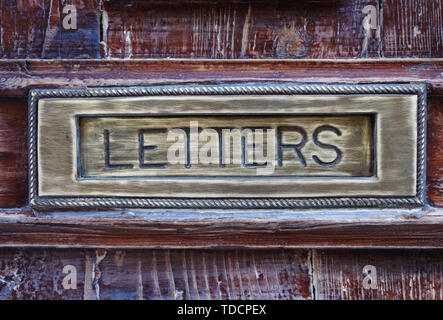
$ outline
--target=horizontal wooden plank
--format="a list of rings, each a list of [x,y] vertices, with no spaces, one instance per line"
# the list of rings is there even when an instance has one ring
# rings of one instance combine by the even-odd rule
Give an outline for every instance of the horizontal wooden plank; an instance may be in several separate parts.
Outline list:
[[[0,299],[70,299],[101,300],[116,299],[120,300],[131,299],[145,300],[164,299],[180,300],[185,299],[230,299],[234,300],[263,299],[312,299],[310,251],[304,250],[277,250],[255,251],[236,250],[222,251],[205,250],[201,251],[189,250],[110,250],[98,249],[92,250],[70,249],[8,249],[2,248],[0,254]]]
[[[0,245],[5,246],[53,246],[127,248],[225,248],[229,247],[274,248],[352,247],[357,248],[379,247],[388,248],[443,248],[443,211],[433,209],[419,211],[415,210],[393,211],[332,210],[324,211],[268,211],[246,210],[242,211],[224,210],[135,210],[56,212],[35,212],[24,210],[3,210],[0,216]]]
[[[386,57],[413,57],[422,58],[443,57],[443,8],[441,0],[385,0],[381,1],[382,7],[382,23],[383,55]]]
[[[315,289],[315,299],[325,300],[355,300],[373,299],[393,300],[443,300],[443,280],[442,276],[443,266],[443,252],[439,250],[434,251],[388,250],[314,250],[313,259],[313,285]]]
[[[443,94],[443,82],[441,75],[443,68],[443,59],[404,59],[350,60],[232,60],[165,60],[19,60],[0,60],[0,95],[27,95],[29,88],[81,88],[107,86],[126,86],[181,83],[223,83],[247,81],[254,82],[265,82],[330,83],[383,83],[406,82],[420,82],[429,84],[429,93],[433,95]]]
[[[313,58],[404,57],[441,57],[443,48],[441,22],[443,9],[439,0],[419,0],[385,1],[378,9],[378,1],[348,0],[339,1],[333,0],[298,1],[294,2],[265,0],[253,2],[235,0],[219,2],[191,1],[119,1],[73,0],[68,4],[59,0],[52,0],[24,2],[13,0],[7,0],[0,4],[1,27],[0,46],[0,58],[99,58],[101,49],[101,56],[107,58],[221,58],[225,59],[242,58]],[[72,22],[69,18],[71,5],[75,8],[77,21],[74,30],[64,26],[64,21]]]
[[[377,0],[309,1],[224,1],[220,2],[206,1],[105,1],[102,8],[103,26],[103,56],[107,58],[209,58],[220,59],[293,58],[339,58],[376,57],[380,56],[380,33],[365,27],[365,20],[369,12],[367,8],[373,8],[375,21],[377,18]]]
[[[98,0],[72,0],[68,1],[54,0],[36,0],[30,1],[2,0],[0,4],[0,58],[5,59],[14,58],[42,58],[46,59],[57,58],[100,58],[99,35],[99,23]]]
[[[98,0],[76,0],[69,3],[77,9],[77,29],[67,31],[63,26],[63,20],[69,14],[64,12],[66,4],[57,0],[38,1],[25,4],[15,0],[8,0],[0,6],[2,14],[2,35],[0,39],[1,58],[99,58],[100,39],[103,57],[132,58],[160,58],[164,57],[183,58],[318,58],[377,57],[382,54],[387,57],[440,57],[442,52],[441,29],[442,8],[439,0],[385,1],[379,13],[376,1],[302,1],[294,4],[283,1],[263,1],[250,4],[245,1],[229,1],[216,4],[200,1],[183,2],[135,1],[103,1],[100,13]],[[365,28],[365,23],[369,16],[374,20],[369,28]],[[99,35],[100,27],[104,33]]]

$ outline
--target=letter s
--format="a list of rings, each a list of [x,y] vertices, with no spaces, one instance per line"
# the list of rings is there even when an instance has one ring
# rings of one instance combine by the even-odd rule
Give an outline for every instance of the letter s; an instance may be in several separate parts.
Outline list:
[[[320,160],[318,156],[314,155],[312,157],[313,159],[318,165],[326,167],[332,167],[340,162],[340,161],[342,157],[342,152],[336,146],[328,144],[323,143],[318,140],[318,135],[323,131],[331,131],[337,135],[337,136],[341,136],[341,134],[342,134],[340,130],[332,126],[328,125],[324,125],[315,129],[314,133],[313,134],[313,140],[316,145],[322,148],[326,149],[330,149],[335,151],[337,155],[335,159],[333,161],[327,162]]]

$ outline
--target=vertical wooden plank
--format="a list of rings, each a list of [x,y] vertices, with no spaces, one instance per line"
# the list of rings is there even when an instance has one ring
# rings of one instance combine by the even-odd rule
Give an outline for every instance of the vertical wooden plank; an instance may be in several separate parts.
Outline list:
[[[225,59],[284,58],[329,58],[374,57],[379,56],[379,33],[376,28],[367,30],[363,26],[368,14],[367,7],[372,7],[377,18],[377,0],[307,1],[256,1],[252,2],[236,1],[212,2],[178,1],[135,1],[105,1],[103,8],[104,44],[103,58],[221,58]]]
[[[143,298],[149,300],[160,300],[163,298],[160,287],[157,260],[158,250],[146,250],[141,252],[141,258],[140,256],[141,264],[141,268],[143,276],[142,278],[143,292]]]
[[[139,254],[136,250],[112,250],[96,249],[98,250],[88,252],[91,257],[92,266],[90,269],[90,276],[92,276],[92,281],[90,284],[89,293],[86,292],[84,299],[105,300],[138,300],[142,298],[141,293]]]
[[[56,300],[63,299],[81,299],[83,294],[84,272],[84,260],[83,251],[79,250],[37,249],[22,249],[2,248],[0,251],[0,299],[52,299]],[[72,271],[75,270],[76,276],[76,287],[68,286],[73,284],[74,278],[66,282],[64,287],[64,279],[68,276],[73,276]]]
[[[420,58],[443,57],[443,8],[441,0],[382,0],[383,10],[383,47],[384,56],[389,57],[415,57]]]
[[[27,1],[11,0],[0,1],[0,58],[7,59],[64,58],[96,58],[100,56],[99,50],[100,30],[99,21],[98,0],[31,0]],[[67,5],[75,6],[77,18],[77,29],[67,29],[63,28],[63,19],[70,13],[62,11]]]
[[[5,208],[20,207],[26,204],[27,196],[27,105],[27,101],[23,99],[4,98],[0,100],[0,200],[0,207]]]
[[[100,47],[99,49],[100,37],[99,0],[62,0],[60,4],[60,12],[62,12],[62,18],[66,16],[63,12],[63,8],[67,5],[74,5],[77,11],[77,30],[67,29],[60,27],[60,52],[59,57],[65,59],[91,59],[100,57]]]
[[[142,266],[144,298],[149,299],[245,299],[311,299],[310,280],[310,262],[307,250],[263,251],[264,250],[250,251],[240,250],[236,251],[186,250],[147,250],[142,252]]]
[[[443,206],[443,97],[434,97],[428,99],[428,135],[427,144],[428,150],[427,154],[428,156],[427,163],[428,179],[427,183],[428,185],[428,199],[431,204],[439,207]]]
[[[438,300],[443,298],[442,276],[443,264],[442,251],[391,250],[314,250],[313,282],[317,299],[341,299],[346,300],[375,299],[398,300],[409,300],[434,299]],[[376,277],[375,288],[365,287],[364,280],[368,275],[364,272],[365,265],[375,267]]]

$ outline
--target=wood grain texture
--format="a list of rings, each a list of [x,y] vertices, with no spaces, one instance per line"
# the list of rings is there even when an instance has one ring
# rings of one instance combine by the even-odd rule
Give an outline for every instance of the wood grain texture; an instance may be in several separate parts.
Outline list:
[[[0,5],[0,58],[8,59],[21,58],[25,59],[40,58],[122,58],[126,59],[141,58],[215,58],[231,59],[262,58],[312,58],[407,57],[442,57],[442,6],[440,0],[390,0],[379,2],[375,0],[309,1],[288,2],[284,1],[262,1],[258,2],[238,1],[209,2],[201,1],[139,1],[59,0],[29,1],[5,0]],[[66,15],[62,10],[68,4],[77,7],[78,30],[65,30],[61,24]],[[367,20],[373,10],[373,21]],[[369,29],[365,23],[369,21],[373,24]]]
[[[384,251],[374,250],[359,251],[355,250],[314,250],[313,257],[313,284],[315,288],[315,299],[325,300],[357,300],[372,299],[395,300],[443,300],[443,280],[442,276],[443,266],[443,251],[424,251],[388,250]],[[373,289],[364,289],[363,280],[366,276],[362,269],[367,265],[373,265],[376,269],[377,286]]]
[[[1,248],[0,253],[0,299],[84,299],[88,300],[123,299],[145,300],[216,299],[244,300],[253,299],[304,299],[335,300],[364,299],[403,300],[420,299],[437,300],[443,298],[442,274],[443,260],[441,250],[271,250],[135,250],[117,249],[113,250],[99,249],[25,249]],[[365,289],[363,285],[364,273],[363,268],[369,264],[376,268],[377,286],[373,289]],[[68,265],[76,269],[76,289],[65,288],[62,283],[67,275],[63,270]]]
[[[443,57],[443,8],[441,0],[382,0],[382,11],[383,21],[382,26],[383,32],[382,36],[383,40],[383,53],[385,57],[415,57],[420,58]]]
[[[318,248],[324,247],[363,248],[443,248],[443,210],[429,210],[377,211],[347,210],[339,211],[335,210],[321,211],[315,214],[311,211],[271,210],[210,210],[205,212],[197,210],[141,210],[37,212],[23,210],[3,210],[0,215],[0,245],[5,246],[33,246],[131,248],[268,248]]]
[[[206,1],[155,1],[104,1],[102,8],[103,28],[102,55],[106,58],[210,58],[217,59],[292,58],[333,58],[378,57],[380,53],[380,33],[373,30],[366,31],[364,24],[365,14],[362,10],[369,5],[377,8],[377,0],[312,1],[224,1],[220,2]]]
[[[100,249],[90,250],[68,249],[0,249],[0,299],[76,299],[94,300],[125,299],[140,300],[222,299],[239,300],[262,299],[312,299],[310,251],[305,250],[273,250],[259,251],[231,250],[227,251],[163,250],[108,250]],[[76,270],[77,285],[76,289],[64,288],[63,282],[68,273],[63,273],[63,268],[68,265],[73,266]]]
[[[27,161],[26,157],[27,153],[27,100],[14,98],[8,99],[1,98],[0,101],[0,191],[0,207],[5,208],[16,207],[20,207],[26,204],[27,200]]]
[[[325,0],[321,1],[267,1],[249,6],[248,1],[199,1],[157,3],[158,14],[148,7],[155,1],[101,1],[100,26],[96,0],[70,0],[79,6],[79,31],[66,33],[61,27],[62,7],[67,0],[2,0],[0,4],[0,96],[7,96],[0,103],[0,208],[26,206],[27,175],[26,136],[26,98],[30,88],[78,88],[203,82],[214,83],[250,81],[328,83],[427,82],[429,87],[428,170],[429,203],[434,206],[443,206],[443,134],[443,88],[441,59],[388,59],[344,61],[315,61],[302,58],[414,57],[421,58],[442,57],[441,0],[378,0],[380,37],[374,29],[364,32],[362,6],[376,1]],[[314,216],[309,212],[286,211],[252,212],[259,218],[251,219],[250,211],[188,211],[130,210],[37,212],[25,207],[0,211],[0,299],[250,299],[442,299],[442,250],[389,250],[385,248],[443,248],[443,211],[432,206],[420,211],[326,211]],[[248,58],[241,61],[154,61],[130,60],[137,57],[228,58]],[[363,266],[375,265],[379,276],[377,289],[369,290],[362,288]],[[67,264],[77,268],[78,286],[74,291],[62,288],[63,269]],[[101,58],[106,61],[54,60],[62,58]],[[348,250],[308,250],[339,246]],[[131,12],[131,7],[146,9],[146,14]],[[349,250],[363,247],[383,248],[383,250]],[[128,250],[132,247],[169,249]],[[281,250],[281,246],[307,249]],[[33,248],[5,248],[8,246],[28,246]],[[190,248],[190,250],[172,250],[168,248]],[[37,246],[64,247],[42,249]],[[124,58],[117,62],[106,58]],[[280,60],[294,57],[297,61]]]
[[[85,272],[84,252],[79,250],[66,250],[20,249],[14,249],[0,248],[0,300],[34,300],[55,299],[53,300],[80,299],[83,297],[83,292]],[[77,271],[77,288],[66,290],[63,286],[63,280],[67,274],[63,272],[64,266],[74,266]]]
[[[372,83],[419,82],[428,84],[428,94],[435,95],[443,93],[443,83],[441,76],[443,69],[443,59],[424,59],[330,60],[239,60],[161,60],[50,60],[46,61],[38,60],[17,61],[0,60],[0,95],[18,95],[27,96],[29,88],[81,88],[107,86],[128,86],[161,84],[202,83],[263,82],[334,83]]]
[[[29,0],[25,1],[11,0],[2,0],[0,4],[0,58],[5,59],[59,58],[98,58],[100,54],[99,43],[99,25],[98,0]],[[62,23],[66,14],[62,12],[66,5],[73,5],[77,11],[77,30],[64,30]]]
[[[427,142],[428,150],[427,152],[428,156],[427,160],[428,184],[428,199],[431,204],[439,207],[443,206],[443,99],[440,97],[430,98],[428,102],[428,138]]]

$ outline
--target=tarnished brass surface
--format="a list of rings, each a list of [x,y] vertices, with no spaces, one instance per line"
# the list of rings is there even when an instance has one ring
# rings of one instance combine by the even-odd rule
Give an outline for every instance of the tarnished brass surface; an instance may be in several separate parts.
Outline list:
[[[416,195],[417,165],[417,95],[252,95],[246,96],[209,95],[205,96],[172,96],[85,98],[62,98],[40,99],[38,104],[37,123],[38,197],[141,197],[208,198],[248,198],[373,197],[407,197]],[[188,155],[184,164],[172,164],[167,162],[167,150],[175,142],[166,140],[169,131],[190,128],[190,122],[198,122],[200,130],[211,128],[255,128],[274,129],[274,134],[264,139],[263,148],[273,142],[276,155],[272,170],[264,171],[246,162],[224,165],[220,162],[208,164],[192,163],[192,155]],[[249,156],[254,152],[246,139],[242,147]],[[290,128],[282,131],[280,141],[277,137],[280,128]],[[205,142],[198,142],[198,150]]]
[[[79,118],[81,166],[80,176],[84,178],[153,177],[193,176],[210,177],[274,176],[285,177],[297,176],[316,177],[326,176],[335,177],[369,177],[374,176],[371,169],[373,148],[373,116],[369,114],[358,116],[301,116],[285,115],[277,117],[273,116],[248,116],[228,117],[224,116],[160,117],[107,117]],[[175,144],[176,140],[168,141],[167,137],[177,128],[190,128],[194,123],[200,132],[196,134],[195,145],[190,145],[188,154],[183,154],[186,158],[191,157],[191,153],[199,156],[198,160],[190,159],[188,164],[185,158],[181,163],[169,163],[167,151]],[[255,153],[264,149],[263,155],[268,163],[269,170],[256,171],[263,166],[254,165],[252,145],[246,139],[242,146],[241,131],[245,128],[264,128],[261,133],[251,130],[251,136],[246,138],[257,140],[257,135],[263,134],[263,145]],[[214,137],[211,141],[203,134],[209,129],[215,130]],[[186,147],[186,134],[182,133],[184,150]],[[235,155],[241,160],[233,164]],[[331,146],[319,146],[320,142]],[[250,152],[243,160],[244,152]],[[267,128],[273,129],[268,136]],[[209,141],[209,148],[203,149]],[[231,130],[224,134],[223,129]],[[231,133],[236,129],[237,135]],[[108,146],[104,146],[105,139]]]

